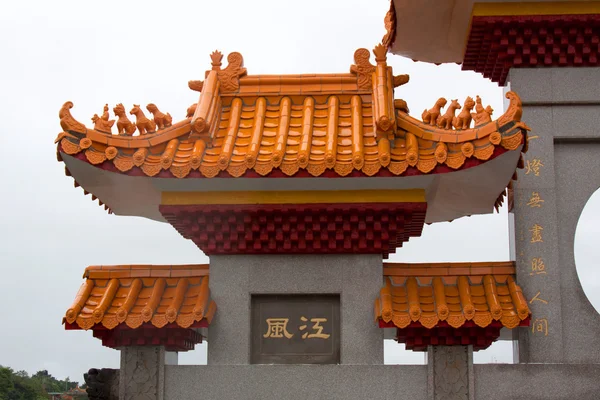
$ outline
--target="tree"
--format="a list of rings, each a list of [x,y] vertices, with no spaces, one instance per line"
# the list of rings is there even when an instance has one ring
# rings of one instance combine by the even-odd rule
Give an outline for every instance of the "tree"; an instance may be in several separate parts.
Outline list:
[[[14,389],[13,377],[13,373],[12,369],[0,366],[0,400],[6,400],[8,393]]]

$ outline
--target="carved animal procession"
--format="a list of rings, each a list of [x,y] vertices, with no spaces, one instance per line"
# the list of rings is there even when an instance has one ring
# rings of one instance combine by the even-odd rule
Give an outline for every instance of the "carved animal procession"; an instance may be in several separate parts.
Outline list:
[[[466,98],[462,108],[457,99],[453,99],[443,115],[441,109],[447,105],[447,100],[443,97],[438,99],[432,108],[423,112],[422,117],[423,122],[432,126],[447,130],[453,129],[458,130],[464,130],[469,129],[472,121],[475,121],[475,127],[491,121],[491,117],[493,110],[489,105],[484,109],[481,103],[481,98],[476,95],[476,102],[470,97]],[[455,116],[456,111],[462,109],[458,116]],[[472,113],[472,111],[475,106],[476,113]]]

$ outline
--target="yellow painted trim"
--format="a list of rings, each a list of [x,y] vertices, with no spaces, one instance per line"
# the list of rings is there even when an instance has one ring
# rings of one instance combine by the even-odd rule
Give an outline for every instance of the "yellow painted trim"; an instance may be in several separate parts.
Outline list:
[[[224,204],[307,204],[330,203],[390,203],[413,202],[426,202],[424,189],[411,189],[409,190],[362,190],[354,191],[350,190],[332,191],[257,191],[205,192],[162,192],[161,205],[209,205]]]
[[[472,16],[520,16],[543,15],[563,15],[600,14],[600,1],[561,1],[559,2],[504,2],[482,3],[475,3],[473,7]]]

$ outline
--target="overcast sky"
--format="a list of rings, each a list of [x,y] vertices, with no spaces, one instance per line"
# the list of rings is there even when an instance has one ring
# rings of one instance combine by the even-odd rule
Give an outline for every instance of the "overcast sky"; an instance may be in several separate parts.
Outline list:
[[[197,101],[198,93],[187,89],[187,80],[204,78],[204,71],[211,68],[209,54],[214,50],[242,52],[249,74],[274,74],[348,71],[357,47],[373,48],[384,34],[383,19],[389,4],[387,0],[267,1],[104,1],[95,3],[80,1],[4,1],[0,15],[0,168],[4,188],[0,197],[1,226],[0,263],[2,270],[0,281],[0,364],[32,372],[46,368],[56,377],[82,381],[82,374],[92,367],[118,367],[118,351],[105,348],[87,331],[64,331],[60,321],[75,297],[85,266],[97,264],[158,264],[205,263],[209,261],[193,243],[184,239],[169,225],[138,218],[109,215],[64,176],[64,165],[56,161],[54,139],[61,130],[57,114],[64,101],[74,101],[73,116],[90,127],[93,113],[101,113],[103,105],[156,103],[162,111],[171,113],[176,121],[184,118],[187,106]],[[500,214],[473,217],[425,227],[422,238],[411,239],[390,261],[488,261],[509,259],[507,214],[504,209]],[[462,72],[457,65],[433,66],[389,55],[388,62],[396,73],[410,73],[410,83],[397,89],[396,96],[405,99],[416,116],[442,96],[463,101],[466,96],[480,94],[485,104],[491,104],[498,118],[503,108],[501,88],[474,73]],[[576,243],[578,267],[587,293],[598,308],[600,304],[600,279],[592,270],[599,251],[594,239],[600,232],[600,196],[593,196],[580,223]],[[397,351],[398,344],[386,343],[386,361],[422,360],[422,356]],[[506,359],[506,347],[478,354],[477,360]],[[179,357],[182,363],[198,363],[205,359],[205,348]]]

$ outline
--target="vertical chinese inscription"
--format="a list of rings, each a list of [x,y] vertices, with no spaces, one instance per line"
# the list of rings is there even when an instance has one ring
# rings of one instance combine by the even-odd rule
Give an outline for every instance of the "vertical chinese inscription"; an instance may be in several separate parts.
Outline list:
[[[546,269],[543,258],[541,257],[533,257],[531,261],[531,270],[530,274],[531,276],[535,275],[546,274]]]
[[[297,364],[315,364],[340,363],[340,332],[339,295],[254,295],[252,299],[251,313],[252,317],[252,340],[251,361],[255,364]]]
[[[539,243],[544,243],[543,234],[544,228],[536,222],[529,229],[530,236],[528,242],[534,245],[530,248],[535,250],[535,256],[530,259],[530,276],[547,275],[546,266],[543,257],[539,255]],[[549,320],[545,317],[536,317],[538,313],[534,309],[534,320],[532,321],[531,334],[535,336],[542,336],[547,337],[549,334]],[[533,213],[539,217],[537,209],[543,209],[545,201],[538,191],[532,191],[530,195],[523,201],[524,209],[531,208]],[[542,162],[538,159],[533,159],[533,161],[527,161],[526,168],[526,174],[531,174],[535,176],[539,176],[540,168],[544,166]],[[538,290],[528,303],[532,305],[538,304],[538,308],[544,309],[549,304],[548,300],[544,299],[540,290]],[[519,253],[522,257],[523,252]]]
[[[526,176],[531,174],[535,176],[539,176],[541,168],[545,166],[544,165],[540,159],[536,158],[532,159],[534,160],[527,160],[526,163],[525,168],[525,172]]]
[[[530,243],[534,243],[543,242],[542,234],[543,228],[544,227],[542,227],[536,223],[536,224],[533,225],[529,231],[531,232],[531,238]]]

